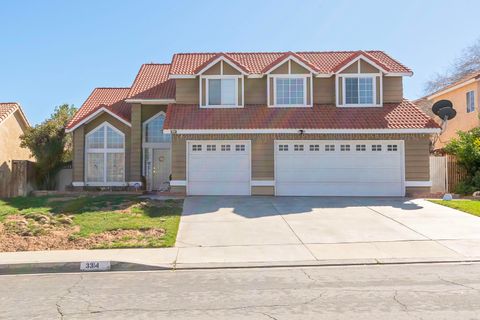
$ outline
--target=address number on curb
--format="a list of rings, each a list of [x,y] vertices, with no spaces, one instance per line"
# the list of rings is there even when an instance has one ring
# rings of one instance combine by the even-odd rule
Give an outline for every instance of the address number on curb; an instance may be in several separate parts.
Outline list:
[[[83,271],[87,272],[98,271],[107,271],[111,269],[111,265],[110,261],[85,261],[80,263],[80,270]]]

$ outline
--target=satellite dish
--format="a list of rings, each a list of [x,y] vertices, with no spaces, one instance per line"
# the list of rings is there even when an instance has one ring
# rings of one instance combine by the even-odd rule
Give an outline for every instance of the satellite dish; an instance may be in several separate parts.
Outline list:
[[[432,111],[435,115],[439,116],[439,110],[443,109],[444,108],[449,108],[453,109],[453,105],[451,101],[447,100],[439,100],[441,101],[437,101],[432,107]]]
[[[439,109],[437,115],[443,120],[449,120],[453,119],[456,115],[457,113],[455,109],[449,107],[446,107]]]

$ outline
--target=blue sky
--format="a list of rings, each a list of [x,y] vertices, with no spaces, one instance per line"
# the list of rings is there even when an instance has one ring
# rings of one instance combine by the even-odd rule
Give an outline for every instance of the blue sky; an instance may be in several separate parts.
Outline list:
[[[376,49],[383,50],[414,70],[414,77],[405,79],[405,96],[412,99],[421,96],[425,81],[435,73],[443,71],[460,53],[463,48],[473,43],[480,34],[477,24],[480,7],[480,1],[403,0],[399,1],[340,0],[334,1],[283,1],[277,0],[207,1],[128,1],[124,0],[108,1],[12,1],[0,0],[0,101],[17,101],[21,103],[32,123],[37,124],[50,115],[56,105],[68,103],[80,106],[94,88],[99,86],[116,87],[130,86],[141,64],[149,62],[170,62],[172,54],[176,52],[243,51],[306,51]]]

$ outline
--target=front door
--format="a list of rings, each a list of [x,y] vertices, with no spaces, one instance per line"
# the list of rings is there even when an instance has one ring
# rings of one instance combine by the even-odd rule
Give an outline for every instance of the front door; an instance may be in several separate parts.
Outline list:
[[[152,190],[158,191],[167,190],[169,185],[170,170],[170,150],[162,149],[153,149],[152,160]]]

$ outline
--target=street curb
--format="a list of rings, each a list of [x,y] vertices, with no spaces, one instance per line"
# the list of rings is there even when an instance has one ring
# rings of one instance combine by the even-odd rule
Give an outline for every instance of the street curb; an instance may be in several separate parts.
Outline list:
[[[111,268],[107,271],[92,271],[86,272],[80,270],[80,262],[63,262],[29,263],[7,264],[0,264],[0,275],[64,273],[75,273],[82,272],[86,273],[99,272],[134,271],[173,271],[229,269],[273,268],[318,267],[360,266],[403,265],[426,264],[470,263],[476,263],[480,262],[480,258],[462,259],[439,258],[433,259],[356,259],[304,261],[272,262],[223,263],[176,264],[156,265],[150,265],[138,263],[115,261],[110,261]]]
[[[80,267],[81,262],[56,262],[34,263],[3,264],[0,264],[0,275],[28,274],[47,273],[74,273],[81,272]],[[171,265],[163,266],[158,266],[127,262],[115,261],[110,261],[110,270],[104,271],[90,271],[84,273],[116,271],[144,271],[167,270],[172,270]]]

